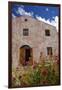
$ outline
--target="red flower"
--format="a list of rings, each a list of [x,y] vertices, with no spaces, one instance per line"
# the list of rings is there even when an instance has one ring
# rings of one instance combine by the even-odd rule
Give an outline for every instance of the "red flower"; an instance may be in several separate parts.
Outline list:
[[[20,70],[19,69],[19,67],[16,67],[16,71]]]
[[[11,80],[16,81],[16,78],[14,77],[11,78],[13,79]]]
[[[44,79],[43,84],[47,85],[49,83],[47,82],[49,81],[45,80]]]
[[[33,64],[33,68],[34,70],[37,66],[37,63],[35,61]]]
[[[42,75],[45,76],[48,74],[48,70],[46,69],[45,68],[42,72]]]
[[[36,65],[33,65],[33,69],[37,68],[36,67]]]
[[[61,61],[57,60],[57,64],[61,63],[59,62]]]

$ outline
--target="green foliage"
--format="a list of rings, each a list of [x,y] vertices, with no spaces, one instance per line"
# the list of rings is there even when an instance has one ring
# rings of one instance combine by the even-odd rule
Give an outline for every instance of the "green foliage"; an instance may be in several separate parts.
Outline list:
[[[25,67],[23,71],[25,72],[24,73],[23,75],[20,71],[21,70],[16,71],[18,70],[14,70],[12,76],[12,83],[13,87],[16,86],[22,86],[20,87],[25,86],[31,86],[44,85],[54,85],[59,84],[59,72],[57,69],[56,71],[54,67],[53,69],[53,64],[49,63],[48,62],[48,66],[47,63],[42,63],[44,64],[36,64],[38,65],[34,68],[31,66],[32,67],[28,66],[25,71]],[[57,64],[56,63],[56,65],[57,65]]]
[[[33,70],[32,79],[32,85],[39,85],[40,83],[41,76],[39,67],[37,67],[37,68]]]

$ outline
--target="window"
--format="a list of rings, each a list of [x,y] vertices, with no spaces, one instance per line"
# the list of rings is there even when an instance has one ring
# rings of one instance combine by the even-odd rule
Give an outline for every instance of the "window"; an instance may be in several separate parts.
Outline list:
[[[27,29],[23,29],[23,34],[24,36],[28,36],[29,32],[29,30]]]
[[[47,55],[52,55],[52,47],[47,47]]]
[[[45,35],[48,36],[50,36],[50,30],[46,29],[45,31]]]
[[[27,19],[24,20],[27,21]]]

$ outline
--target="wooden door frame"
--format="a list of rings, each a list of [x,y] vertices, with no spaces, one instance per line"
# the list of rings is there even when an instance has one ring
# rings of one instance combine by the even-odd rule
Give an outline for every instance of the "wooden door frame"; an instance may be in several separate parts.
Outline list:
[[[27,47],[29,49],[30,49],[31,58],[30,56],[29,60],[30,59],[27,63],[29,64],[26,65],[32,65],[33,63],[33,52],[31,47],[27,45],[23,45],[23,46],[19,48],[19,63],[24,66],[26,64],[25,60],[22,62],[20,54],[21,52],[22,47],[23,49]]]

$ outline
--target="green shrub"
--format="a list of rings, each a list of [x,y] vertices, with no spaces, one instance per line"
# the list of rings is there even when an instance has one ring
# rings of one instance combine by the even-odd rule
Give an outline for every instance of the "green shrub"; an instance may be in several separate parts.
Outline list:
[[[52,62],[50,63],[51,62],[47,63],[44,62],[43,64],[36,64],[34,67],[30,66],[25,67],[27,68],[23,67],[25,68],[21,70],[24,72],[19,71],[22,69],[18,70],[14,69],[12,73],[12,84],[13,88],[15,86],[22,86],[20,87],[25,86],[31,86],[44,85],[54,85],[59,84],[59,70],[56,68],[55,70],[54,65],[57,67],[58,67],[57,64],[56,64]]]

